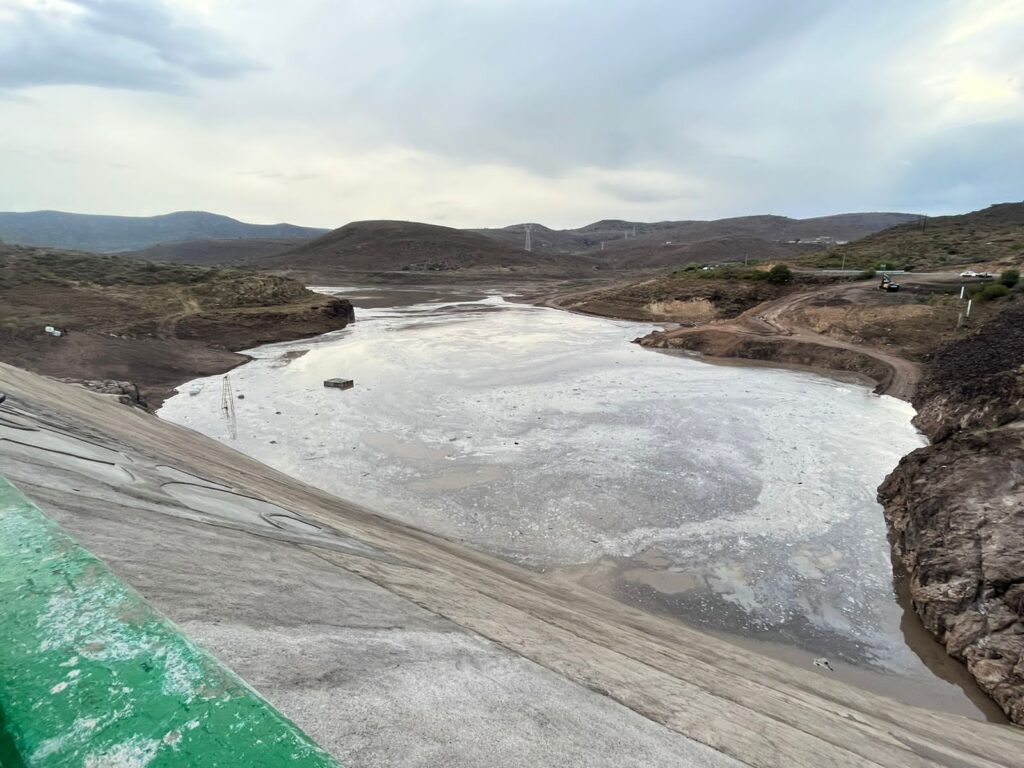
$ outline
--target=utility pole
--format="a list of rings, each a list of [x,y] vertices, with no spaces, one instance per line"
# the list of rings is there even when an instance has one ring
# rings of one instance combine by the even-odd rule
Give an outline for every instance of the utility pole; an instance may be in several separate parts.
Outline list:
[[[844,250],[842,257],[842,262],[841,271],[845,272],[845,268],[846,254]]]

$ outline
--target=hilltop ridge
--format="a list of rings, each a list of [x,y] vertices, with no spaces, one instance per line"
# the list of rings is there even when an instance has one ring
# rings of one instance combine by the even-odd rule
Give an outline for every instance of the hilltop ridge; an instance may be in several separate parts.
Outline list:
[[[262,225],[245,223],[227,216],[201,211],[184,211],[145,217],[81,214],[50,210],[28,212],[0,212],[0,240],[9,244],[49,247],[97,252],[111,252],[141,249],[163,243],[193,240],[208,240],[242,238],[279,238],[316,237],[328,230],[282,223]]]
[[[475,232],[436,225],[404,221],[378,220],[352,222],[309,242],[277,254],[255,257],[248,264],[261,269],[284,269],[297,271],[334,272],[447,272],[468,270],[477,272],[554,271],[570,266],[568,260],[557,256],[540,255],[501,243]]]
[[[996,262],[1019,259],[1024,252],[1024,202],[1005,202],[963,214],[923,218],[871,234],[858,241],[835,247],[813,260],[817,266],[834,267],[843,263],[852,268],[874,268],[882,262],[894,267],[937,267],[977,262]]]

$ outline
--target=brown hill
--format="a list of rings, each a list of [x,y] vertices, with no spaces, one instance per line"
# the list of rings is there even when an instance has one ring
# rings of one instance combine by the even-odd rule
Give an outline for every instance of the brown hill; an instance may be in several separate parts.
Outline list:
[[[837,241],[855,240],[888,227],[921,220],[918,214],[868,212],[799,219],[770,215],[747,216],[705,221],[701,220],[668,221],[652,223],[617,220],[604,220],[574,229],[555,230],[533,223],[531,237],[535,251],[563,253],[597,253],[612,250],[640,245],[653,246],[676,245],[728,237],[748,237],[771,241],[805,240],[819,238],[831,238]],[[512,247],[522,247],[525,237],[525,223],[503,228],[470,230]]]
[[[7,243],[95,252],[118,252],[142,249],[159,243],[206,239],[265,238],[312,238],[324,233],[324,229],[297,226],[285,223],[266,225],[250,224],[225,216],[202,211],[183,211],[157,216],[140,217],[82,214],[53,211],[0,212],[0,239]]]
[[[284,277],[237,270],[144,262],[120,256],[0,245],[0,360],[47,375],[82,380],[135,381],[153,406],[169,394],[175,386],[194,377],[226,371],[248,359],[232,352],[265,343],[324,333],[344,326],[353,316],[350,302],[310,292],[301,283]],[[55,337],[44,332],[46,325],[68,330],[67,335]]]
[[[933,217],[887,229],[855,242],[833,248],[811,260],[818,267],[835,267],[845,263],[848,268],[875,268],[881,264],[894,268],[923,268],[982,262],[1017,264],[1024,258],[1024,203],[1005,203],[993,205],[982,210],[960,215]]]
[[[138,251],[126,252],[122,255],[147,261],[203,265],[241,265],[257,257],[275,254],[294,248],[310,241],[311,237],[298,237],[296,238],[245,238],[214,240],[209,239],[172,242],[155,245]]]
[[[591,254],[592,258],[600,259],[602,255],[608,254],[602,261],[619,268],[630,269],[680,268],[692,262],[702,265],[749,261],[764,261],[783,260],[820,250],[821,245],[771,241],[748,236],[727,236],[692,243],[652,246],[638,243],[630,247],[624,244],[610,253],[606,250],[603,254]]]
[[[335,274],[392,272],[497,273],[522,272],[556,274],[582,268],[574,260],[547,254],[541,255],[505,245],[474,232],[434,225],[400,221],[361,221],[348,224],[312,241],[278,254],[256,257],[249,263],[255,268],[285,270],[302,274],[329,276]]]

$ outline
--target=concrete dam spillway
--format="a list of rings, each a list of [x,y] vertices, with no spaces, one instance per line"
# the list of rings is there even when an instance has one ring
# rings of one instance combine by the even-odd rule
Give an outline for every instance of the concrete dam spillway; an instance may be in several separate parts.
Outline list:
[[[1018,730],[895,700],[856,687],[809,664],[787,663],[714,636],[547,571],[526,568],[349,503],[246,456],[227,445],[119,403],[115,399],[0,364],[0,388],[10,396],[0,408],[0,460],[4,474],[52,523],[64,529],[199,647],[209,652],[341,764],[349,766],[577,766],[581,768],[712,768],[816,766],[1016,767],[1024,742]],[[14,746],[45,745],[52,759],[82,758],[105,748],[69,719],[13,723],[20,735],[30,725],[33,737]],[[135,756],[173,759],[187,745],[172,729],[126,745]],[[84,624],[73,640],[90,654],[99,649]],[[112,607],[118,620],[134,622],[147,612]],[[32,596],[39,587],[22,576],[9,587]],[[60,697],[80,688],[70,684],[47,695]],[[88,728],[106,728],[109,719],[93,718]],[[0,602],[7,613],[25,602]],[[60,590],[74,585],[50,578]],[[112,626],[96,615],[100,630]]]
[[[324,337],[251,349],[254,361],[232,372],[233,387],[246,398],[236,403],[237,437],[231,441],[218,407],[220,389],[215,378],[197,395],[180,394],[167,402],[159,416],[206,433],[284,472],[383,514],[541,572],[554,583],[577,583],[647,611],[663,614],[790,661],[906,701],[978,717],[999,716],[926,638],[909,634],[896,592],[884,524],[873,490],[901,456],[924,443],[909,422],[914,411],[902,401],[873,395],[867,386],[795,371],[715,365],[645,350],[627,343],[651,327],[512,303],[499,295],[426,297],[416,292],[414,300],[357,310],[357,324]],[[359,381],[352,392],[325,390],[322,381],[341,376]]]

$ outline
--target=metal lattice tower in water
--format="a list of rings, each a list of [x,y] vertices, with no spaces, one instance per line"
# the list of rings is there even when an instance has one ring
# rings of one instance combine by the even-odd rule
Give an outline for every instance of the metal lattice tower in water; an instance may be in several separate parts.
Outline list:
[[[230,439],[234,440],[237,436],[237,430],[233,391],[229,375],[225,375],[222,380],[222,412],[228,426],[228,431]]]

